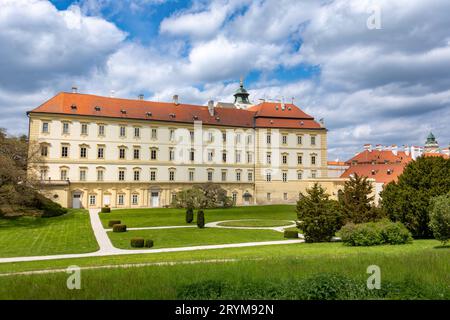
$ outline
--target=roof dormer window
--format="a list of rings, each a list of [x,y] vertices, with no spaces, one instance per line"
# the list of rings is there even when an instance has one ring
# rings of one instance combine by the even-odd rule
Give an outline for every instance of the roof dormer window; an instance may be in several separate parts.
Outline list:
[[[152,116],[152,112],[146,112],[146,116],[148,117]]]
[[[71,109],[72,111],[76,111],[77,109],[77,107],[74,103],[72,106],[71,104]]]
[[[124,114],[128,113],[125,111],[127,110],[122,109],[121,108],[121,113]]]
[[[99,106],[95,106],[94,110],[95,108],[95,111],[100,111],[101,109],[101,107]]]

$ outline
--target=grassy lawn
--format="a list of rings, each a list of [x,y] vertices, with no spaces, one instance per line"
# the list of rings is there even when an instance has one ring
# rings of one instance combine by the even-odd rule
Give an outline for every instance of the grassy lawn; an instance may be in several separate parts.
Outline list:
[[[159,208],[154,209],[126,209],[114,210],[110,213],[104,213],[100,214],[101,220],[106,229],[109,220],[120,220],[129,227],[140,227],[180,225],[185,225],[185,209]],[[206,223],[211,222],[225,220],[252,219],[267,219],[290,220],[296,220],[295,205],[271,205],[269,206],[250,206],[236,207],[225,209],[211,209],[205,210],[205,217]]]
[[[20,263],[4,265],[0,264],[0,271],[57,267],[64,268],[73,264],[81,266],[109,265],[121,263],[137,263],[189,261],[199,261],[211,259],[239,259],[233,262],[224,262],[137,267],[133,268],[82,270],[82,290],[68,290],[66,286],[67,274],[63,272],[49,274],[23,275],[0,277],[0,299],[172,299],[189,294],[194,298],[211,298],[211,293],[217,293],[217,288],[221,289],[218,298],[248,299],[257,298],[275,299],[279,298],[296,299],[312,287],[300,287],[298,283],[318,274],[322,275],[333,274],[347,277],[360,287],[364,287],[368,276],[366,270],[369,265],[377,264],[381,269],[381,285],[387,299],[412,299],[416,298],[431,299],[450,299],[450,247],[439,248],[439,242],[432,240],[417,240],[410,245],[366,247],[349,247],[337,243],[300,244],[171,253],[91,258]]]
[[[24,217],[13,219],[0,219],[0,257],[32,256],[92,252],[98,250],[98,246],[91,228],[88,212],[84,210],[71,210],[70,212],[60,217],[46,218]]]
[[[219,223],[220,226],[243,227],[278,227],[292,225],[291,221],[284,220],[262,219],[254,219],[252,220],[242,220],[230,221]]]
[[[284,240],[283,235],[278,232],[270,230],[249,230],[210,228],[180,228],[176,229],[142,230],[134,230],[123,233],[107,232],[115,247],[125,249],[133,249],[130,245],[130,238],[141,237],[147,239],[153,239],[155,248],[181,247],[202,245],[223,244],[277,240]]]

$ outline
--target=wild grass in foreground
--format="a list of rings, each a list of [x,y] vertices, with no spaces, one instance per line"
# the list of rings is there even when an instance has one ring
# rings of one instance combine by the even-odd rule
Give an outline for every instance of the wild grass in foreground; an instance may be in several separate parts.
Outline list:
[[[114,269],[82,270],[81,290],[68,290],[66,286],[67,274],[62,272],[49,274],[0,277],[0,299],[198,299],[375,299],[450,299],[450,253],[448,248],[436,249],[430,244],[436,245],[437,241],[421,241],[417,245],[393,246],[382,246],[375,250],[371,248],[351,248],[336,244],[324,244],[309,246],[304,244],[283,246],[274,251],[274,247],[264,247],[264,260],[246,260],[231,262],[167,265]],[[381,268],[381,291],[369,291],[365,288],[367,277],[367,266],[376,264]],[[209,258],[224,258],[226,250],[209,252]],[[255,259],[258,249],[253,251]],[[197,258],[191,252],[191,259]],[[270,250],[275,252],[271,257]],[[284,250],[284,254],[276,253]]]

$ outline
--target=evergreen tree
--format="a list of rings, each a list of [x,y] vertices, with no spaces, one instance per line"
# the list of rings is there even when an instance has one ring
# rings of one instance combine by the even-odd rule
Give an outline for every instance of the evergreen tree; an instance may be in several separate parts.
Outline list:
[[[415,161],[410,162],[399,177],[398,181],[389,183],[381,193],[382,200],[381,204],[391,220],[401,222],[410,230],[414,237],[427,238],[432,236],[432,232],[429,227],[430,217],[430,204],[433,197],[446,194],[450,192],[450,159],[445,159],[441,157],[420,157]]]
[[[342,225],[342,213],[338,202],[334,200],[329,199],[329,195],[325,191],[317,182],[312,188],[306,190],[306,195],[301,194],[300,199],[297,203],[297,214],[299,222],[298,226],[303,231],[306,242],[321,242],[330,241],[337,230],[339,230]]]
[[[345,222],[362,223],[379,220],[382,216],[382,211],[374,206],[373,202],[375,198],[373,194],[373,187],[371,182],[365,177],[359,176],[356,174],[350,177],[349,181],[344,182],[344,191],[339,193],[339,201],[342,207]]]

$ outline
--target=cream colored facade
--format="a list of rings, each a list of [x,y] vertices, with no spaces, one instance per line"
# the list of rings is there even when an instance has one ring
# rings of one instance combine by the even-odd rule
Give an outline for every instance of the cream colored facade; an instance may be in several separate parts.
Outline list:
[[[235,201],[237,205],[291,203],[297,202],[299,194],[318,180],[335,197],[345,180],[327,178],[327,132],[324,128],[310,129],[248,128],[204,125],[199,121],[187,123],[126,119],[65,114],[61,115],[35,112],[30,113],[29,138],[41,145],[43,162],[33,174],[38,174],[44,182],[44,192],[55,201],[66,207],[96,208],[106,205],[116,208],[162,207],[170,205],[172,198],[176,192],[194,185],[208,182],[219,183]]]

